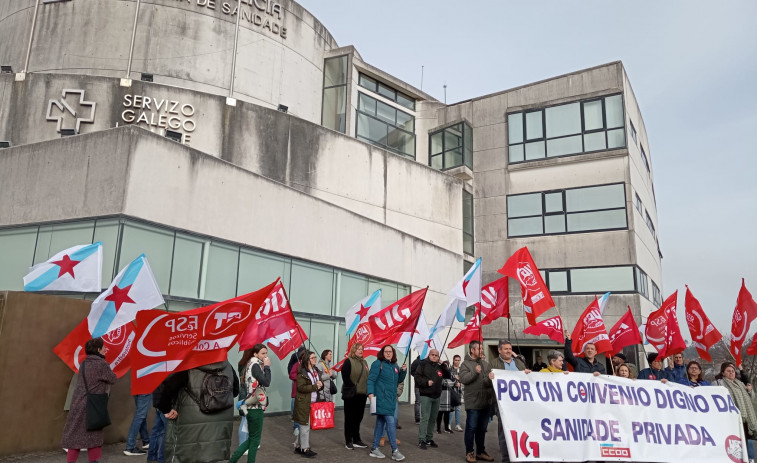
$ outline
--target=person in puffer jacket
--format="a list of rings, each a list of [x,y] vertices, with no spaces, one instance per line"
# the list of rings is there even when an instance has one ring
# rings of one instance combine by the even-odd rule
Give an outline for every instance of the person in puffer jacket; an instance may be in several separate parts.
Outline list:
[[[407,364],[398,367],[396,353],[392,345],[386,345],[378,352],[377,359],[371,366],[367,384],[368,397],[376,403],[375,410],[377,416],[373,442],[370,454],[374,457],[381,458],[386,458],[379,449],[380,439],[386,430],[392,450],[392,460],[401,461],[405,458],[398,450],[396,439],[396,432],[395,409],[397,405],[396,398],[398,383],[403,382],[406,376],[407,370]]]

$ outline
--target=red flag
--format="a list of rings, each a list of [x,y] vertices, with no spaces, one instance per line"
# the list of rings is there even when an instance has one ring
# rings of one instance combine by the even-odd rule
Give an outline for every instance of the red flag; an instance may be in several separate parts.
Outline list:
[[[744,279],[742,279],[742,285],[737,298],[737,303],[733,315],[731,341],[730,351],[737,363],[737,367],[741,365],[741,351],[749,328],[755,318],[757,318],[757,306],[750,292],[746,289]]]
[[[356,329],[355,333],[348,343],[347,351],[348,353],[353,344],[358,342],[364,345],[364,357],[377,354],[383,345],[399,343],[404,333],[413,333],[419,318],[428,288],[424,288],[410,294],[376,313],[364,318]],[[332,368],[339,372],[343,363],[343,360]]]
[[[486,325],[501,317],[510,318],[509,305],[508,278],[504,277],[483,286],[481,294],[481,304],[475,304],[476,307],[482,307],[481,314],[481,326]]]
[[[282,359],[301,345],[308,339],[301,327],[295,320],[286,292],[282,284],[278,281],[260,309],[255,315],[253,320],[247,327],[239,340],[240,350],[251,349],[256,343],[267,343],[269,347],[279,359]]]
[[[563,324],[561,319],[558,315],[541,321],[534,325],[526,327],[523,332],[527,334],[537,335],[545,335],[556,342],[563,343],[565,342],[563,330]]]
[[[699,302],[693,295],[687,285],[685,297],[685,315],[689,330],[694,344],[701,358],[710,363],[711,357],[707,351],[722,338],[721,334],[711,322],[703,310]]]
[[[527,247],[523,247],[517,251],[510,257],[502,268],[498,272],[502,274],[515,279],[520,282],[524,308],[529,324],[534,325],[538,316],[555,306],[550,293]]]
[[[119,378],[125,375],[130,367],[130,360],[129,353],[135,337],[133,323],[128,323],[111,331],[102,336],[106,348],[105,359]],[[80,363],[86,356],[84,349],[86,342],[92,338],[86,318],[53,349],[54,353],[76,373],[78,373]]]
[[[480,309],[477,308],[474,314],[466,325],[448,345],[449,348],[453,348],[470,343],[473,340],[478,340],[480,337],[480,327],[483,322],[481,319]]]
[[[664,301],[660,309],[650,314],[647,321],[645,332],[647,339],[658,351],[658,357],[663,358],[685,351],[686,346],[681,334],[676,313],[677,305],[677,290]]]
[[[136,348],[131,352],[132,370],[132,395],[151,393],[169,374],[225,360],[229,349],[235,344],[275,286],[275,281],[261,290],[208,306],[176,313],[171,313],[158,310],[145,310],[137,312]]]
[[[630,305],[625,315],[619,319],[617,323],[612,327],[609,333],[609,338],[612,345],[612,352],[613,356],[621,351],[624,347],[643,343],[643,341],[638,327],[633,316]]]
[[[588,306],[579,318],[571,336],[572,342],[572,349],[575,356],[583,356],[584,346],[589,343],[594,344],[597,350],[597,354],[612,351],[612,345],[609,339],[600,311],[597,298],[595,297],[594,301]]]

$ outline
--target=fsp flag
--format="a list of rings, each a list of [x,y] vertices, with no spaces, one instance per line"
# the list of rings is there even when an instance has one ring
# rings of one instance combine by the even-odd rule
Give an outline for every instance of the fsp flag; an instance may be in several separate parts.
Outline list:
[[[588,306],[579,318],[571,336],[573,354],[578,357],[583,355],[584,346],[588,343],[594,344],[597,350],[597,354],[612,351],[612,345],[609,339],[600,311],[596,296],[593,302]]]
[[[686,285],[685,304],[685,314],[688,327],[694,344],[700,357],[710,363],[711,357],[708,350],[723,337],[721,334],[708,318],[702,308],[699,302],[693,295],[693,294]]]
[[[291,352],[301,345],[308,339],[301,327],[296,321],[284,287],[279,279],[275,283],[271,291],[260,310],[256,313],[253,320],[246,328],[239,341],[240,350],[251,349],[256,343],[266,343],[278,358],[282,359]]]
[[[506,276],[516,279],[520,283],[524,308],[529,324],[534,325],[538,316],[555,306],[554,302],[544,281],[527,247],[523,247],[515,252],[498,272]]]
[[[563,325],[561,318],[558,315],[541,321],[524,329],[524,333],[538,336],[539,335],[546,335],[552,340],[561,343],[565,343]]]
[[[119,378],[125,375],[130,367],[130,359],[129,355],[135,336],[133,323],[128,323],[109,332],[102,336],[106,348],[105,359],[110,365],[110,367]],[[78,373],[80,363],[86,356],[84,348],[86,342],[92,338],[88,328],[87,320],[85,319],[52,350],[64,363],[76,373]]]
[[[643,341],[638,327],[633,316],[630,306],[628,306],[628,310],[611,329],[609,333],[610,341],[612,345],[612,353],[613,357],[617,353],[621,352],[624,347],[633,345],[642,344]]]
[[[101,282],[102,268],[102,241],[93,244],[73,246],[56,254],[46,262],[38,264],[30,268],[30,273],[23,277],[24,291],[62,291],[85,292],[99,292],[102,288]]]
[[[381,289],[379,289],[354,304],[345,314],[345,321],[346,333],[348,337],[352,336],[355,330],[362,320],[367,316],[377,312],[382,309],[381,300]]]
[[[137,315],[136,346],[132,351],[132,395],[150,393],[170,374],[227,359],[227,352],[236,342],[274,287],[275,282],[257,291],[208,306],[176,313],[154,310],[140,311]]]
[[[120,271],[108,288],[93,301],[90,312],[87,318],[89,329],[93,337],[99,337],[121,326],[134,320],[139,311],[153,308],[164,303],[163,297],[148,263],[147,258],[142,254]]]
[[[481,323],[482,326],[489,324],[500,317],[510,318],[509,305],[508,278],[502,277],[484,286],[481,291],[481,303],[475,305],[481,307],[481,312],[482,316]]]
[[[497,400],[510,459],[515,462],[547,461],[551,462],[620,461],[677,463],[716,463],[747,462],[746,443],[740,414],[727,390],[721,386],[691,388],[673,382],[639,381],[613,376],[577,373],[563,374],[494,370],[492,385]]]
[[[742,362],[742,347],[746,337],[749,327],[757,316],[757,306],[750,292],[746,289],[744,279],[742,279],[742,284],[737,299],[737,303],[733,315],[730,351],[736,361],[739,367]]]
[[[677,290],[664,301],[660,309],[650,314],[647,320],[645,334],[648,340],[658,351],[659,358],[664,358],[682,352],[686,347],[685,343],[681,335],[676,313],[677,303]]]

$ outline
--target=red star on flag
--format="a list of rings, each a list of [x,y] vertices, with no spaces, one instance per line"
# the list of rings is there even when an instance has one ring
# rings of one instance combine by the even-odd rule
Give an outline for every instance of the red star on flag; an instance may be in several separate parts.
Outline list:
[[[356,313],[356,314],[360,320],[361,319],[367,315],[370,309],[370,306],[366,307],[365,306],[361,304],[360,308]]]
[[[105,300],[114,302],[117,312],[124,303],[135,303],[135,301],[130,298],[128,294],[130,289],[132,285],[127,286],[123,288],[119,288],[116,284],[113,288],[112,293],[105,298]]]
[[[76,261],[71,259],[68,255],[64,255],[61,260],[51,262],[60,267],[59,275],[58,276],[59,278],[67,273],[69,273],[75,279],[74,268],[80,261]]]
[[[433,339],[429,339],[423,342],[427,345],[430,350],[432,348],[431,344],[433,341]]]

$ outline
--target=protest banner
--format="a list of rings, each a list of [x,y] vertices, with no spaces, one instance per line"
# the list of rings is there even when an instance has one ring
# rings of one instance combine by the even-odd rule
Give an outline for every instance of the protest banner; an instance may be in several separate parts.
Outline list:
[[[516,462],[533,461],[624,461],[708,463],[717,462],[747,462],[747,453],[740,413],[726,389],[719,386],[691,388],[670,382],[666,383],[577,373],[564,374],[530,373],[494,370],[493,386],[497,400],[511,460]]]

